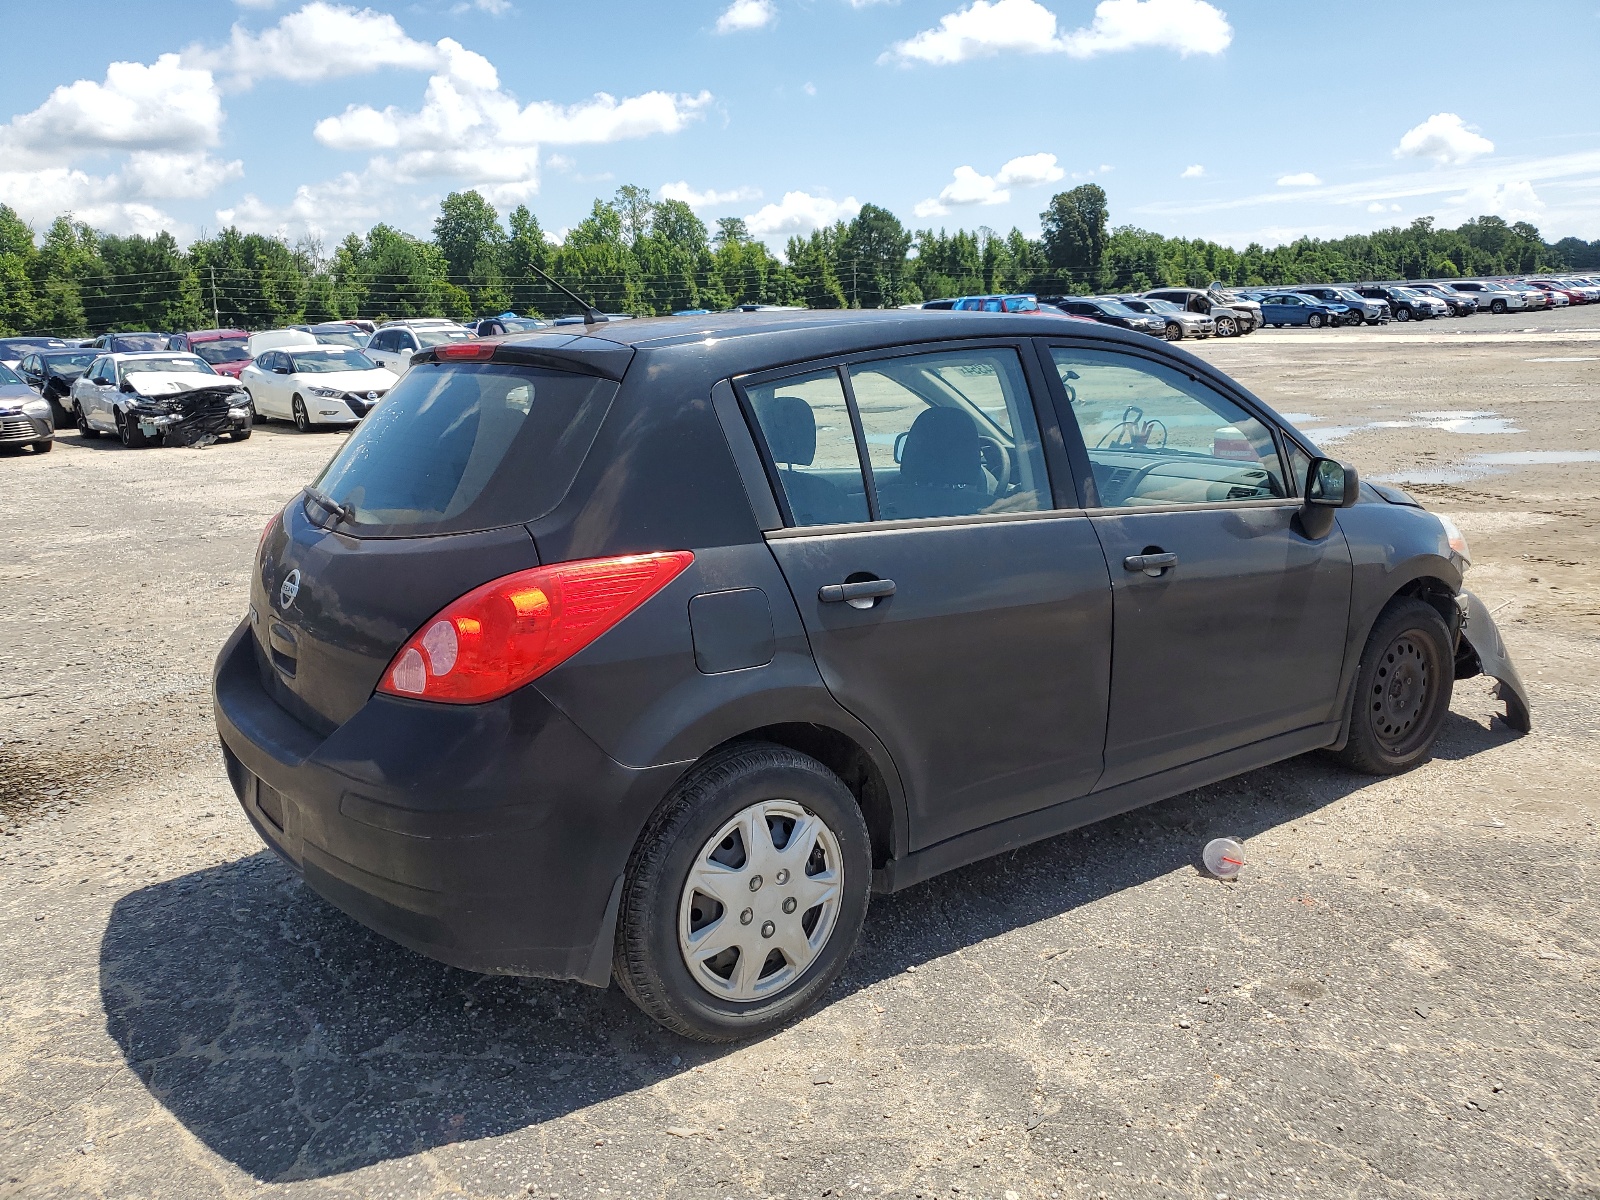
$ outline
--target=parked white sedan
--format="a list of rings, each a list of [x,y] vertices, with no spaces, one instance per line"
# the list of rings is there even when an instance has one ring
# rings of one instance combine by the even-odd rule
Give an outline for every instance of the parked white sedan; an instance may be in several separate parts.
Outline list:
[[[319,345],[267,350],[242,370],[240,379],[250,394],[257,417],[291,419],[302,433],[317,425],[348,425],[356,423],[376,405],[398,379],[396,373],[379,366],[359,350],[339,346]]]

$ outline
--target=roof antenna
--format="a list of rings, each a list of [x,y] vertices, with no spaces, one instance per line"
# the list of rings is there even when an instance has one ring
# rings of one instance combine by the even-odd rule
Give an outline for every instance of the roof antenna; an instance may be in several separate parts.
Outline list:
[[[608,322],[609,318],[568,288],[558,282],[537,266],[530,263],[529,268],[547,283],[575,302],[583,313],[585,325]]]

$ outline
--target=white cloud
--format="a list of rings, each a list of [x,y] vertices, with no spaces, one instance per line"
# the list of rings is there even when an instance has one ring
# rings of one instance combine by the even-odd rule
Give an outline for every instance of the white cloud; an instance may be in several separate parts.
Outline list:
[[[1065,172],[1057,163],[1056,155],[1046,153],[1037,153],[1011,159],[1002,166],[996,178],[997,183],[1006,186],[1036,186],[1062,179]]]
[[[705,208],[760,199],[760,189],[746,186],[722,192],[711,189],[701,192],[694,191],[686,181],[663,183],[658,190],[663,199],[680,201],[695,209]]]
[[[1055,15],[1034,0],[974,0],[968,7],[942,17],[937,27],[920,32],[908,40],[896,44],[885,57],[895,57],[902,61],[946,65],[1009,51],[1031,53],[1043,53],[1060,49]]]
[[[298,186],[290,203],[273,207],[249,193],[235,206],[218,210],[215,215],[220,226],[235,226],[245,232],[255,232],[289,239],[304,233],[327,241],[353,231],[363,231],[380,220],[394,221],[394,213],[387,197],[380,195],[370,179],[354,173],[346,173],[335,180],[324,183]]]
[[[1277,181],[1278,187],[1313,187],[1320,186],[1323,182],[1318,176],[1311,172],[1300,172],[1280,177]]]
[[[1180,55],[1221,53],[1231,42],[1233,32],[1222,12],[1204,0],[1100,0],[1090,25],[1070,32],[1059,32],[1056,15],[1035,0],[974,0],[967,7],[941,17],[939,24],[891,47],[879,60],[946,65],[1007,52],[1030,53],[1063,53],[1076,58],[1089,58],[1100,54],[1150,48],[1175,49]]]
[[[1062,39],[1062,49],[1072,57],[1087,58],[1098,54],[1149,48],[1171,49],[1186,57],[1192,54],[1219,54],[1230,45],[1233,31],[1222,12],[1204,0],[1103,0],[1097,5],[1091,25],[1068,34]]]
[[[1190,179],[1191,178],[1199,178],[1205,176],[1205,167],[1201,164],[1194,164],[1185,168],[1181,173],[1180,178]]]
[[[131,191],[143,197],[157,199],[198,199],[208,196],[223,184],[243,176],[244,166],[241,160],[224,161],[213,158],[205,152],[136,151],[130,155],[120,175]]]
[[[1463,194],[1450,198],[1447,202],[1451,209],[1472,216],[1487,214],[1498,215],[1510,222],[1535,220],[1543,214],[1546,207],[1528,180],[1478,184],[1470,187]]]
[[[59,163],[79,152],[113,150],[190,148],[217,143],[223,119],[222,101],[209,70],[185,68],[176,54],[165,54],[149,65],[133,62],[114,62],[108,66],[104,82],[81,80],[56,88],[40,107],[0,127],[0,150],[39,162]]]
[[[1432,159],[1441,164],[1461,165],[1494,151],[1494,143],[1464,125],[1461,117],[1453,113],[1439,113],[1433,115],[1404,134],[1393,152],[1395,158],[1411,157]]]
[[[815,96],[817,93],[817,88],[813,82],[808,81],[802,84],[802,91],[808,96]]]
[[[802,191],[792,191],[785,193],[780,202],[768,204],[745,218],[748,230],[758,237],[805,233],[841,220],[851,219],[859,213],[861,205],[853,196],[840,201],[811,195]]]
[[[441,48],[409,37],[393,15],[314,0],[257,34],[235,23],[227,45],[213,48],[195,47],[185,52],[186,62],[215,70],[235,86],[248,87],[258,80],[274,78],[306,83],[371,72],[390,67],[419,70],[435,69],[442,61]]]
[[[1374,214],[1390,212],[1398,212],[1402,211],[1401,205],[1395,204],[1387,204],[1377,201],[1369,203],[1366,207],[1366,211]]]
[[[767,26],[777,19],[777,11],[771,0],[734,0],[719,17],[715,26],[716,32],[720,34],[758,29]]]

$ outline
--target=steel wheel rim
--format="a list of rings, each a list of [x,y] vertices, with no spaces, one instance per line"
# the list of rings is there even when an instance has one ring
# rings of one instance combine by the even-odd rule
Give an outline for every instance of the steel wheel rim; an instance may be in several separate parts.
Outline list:
[[[794,801],[775,799],[751,804],[728,821],[702,846],[692,862],[679,902],[678,927],[679,950],[691,977],[707,993],[724,1000],[750,1004],[786,991],[816,962],[836,926],[843,895],[843,864],[837,837],[819,816]]]
[[[1369,697],[1369,717],[1376,740],[1386,752],[1401,757],[1413,750],[1418,740],[1425,736],[1438,685],[1439,667],[1433,645],[1416,630],[1405,630],[1395,637],[1380,657]]]
[[[1228,319],[1224,319],[1217,322],[1216,328],[1219,335],[1225,337],[1232,336],[1235,331],[1235,323]]]

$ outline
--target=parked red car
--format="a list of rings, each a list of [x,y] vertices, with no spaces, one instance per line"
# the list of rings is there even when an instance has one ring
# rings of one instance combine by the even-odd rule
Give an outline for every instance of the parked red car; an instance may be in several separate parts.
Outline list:
[[[1572,305],[1585,304],[1589,302],[1587,295],[1582,291],[1553,281],[1543,280],[1530,280],[1529,282],[1535,287],[1547,292],[1558,292],[1568,297],[1569,301]]]
[[[168,349],[187,351],[198,355],[219,373],[237,379],[243,369],[251,360],[247,347],[249,335],[245,331],[234,329],[213,329],[172,335],[169,341]]]

